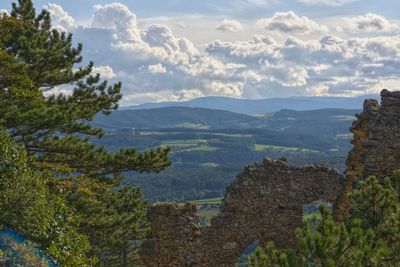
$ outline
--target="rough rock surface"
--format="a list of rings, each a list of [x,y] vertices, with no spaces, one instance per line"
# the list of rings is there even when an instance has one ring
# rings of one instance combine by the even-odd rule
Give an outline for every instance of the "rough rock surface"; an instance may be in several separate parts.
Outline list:
[[[349,217],[349,201],[347,197],[358,181],[372,175],[382,179],[393,174],[394,171],[400,169],[400,91],[390,92],[384,89],[381,93],[381,105],[375,100],[365,100],[362,113],[358,114],[356,120],[350,130],[354,136],[352,142],[353,148],[349,153],[346,164],[347,168],[345,172],[346,178],[346,182],[340,195],[337,202],[335,203],[334,214],[335,219],[339,221]]]
[[[295,244],[295,229],[303,224],[303,205],[322,199],[331,202],[335,200],[344,180],[343,176],[335,170],[331,168],[316,166],[293,167],[288,165],[285,159],[276,160],[266,159],[261,163],[248,166],[229,187],[224,198],[218,215],[212,218],[210,227],[200,227],[198,214],[194,205],[186,204],[183,208],[173,203],[163,203],[154,205],[149,214],[151,225],[150,239],[143,243],[142,258],[146,266],[234,266],[239,256],[247,246],[259,239],[261,246],[272,240],[279,246],[289,246]]]

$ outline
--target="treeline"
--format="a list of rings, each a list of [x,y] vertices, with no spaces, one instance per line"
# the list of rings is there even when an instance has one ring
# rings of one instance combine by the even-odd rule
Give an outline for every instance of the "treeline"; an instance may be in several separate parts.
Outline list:
[[[136,241],[143,237],[147,228],[145,215],[148,204],[142,200],[140,189],[129,186],[119,186],[125,172],[158,172],[169,166],[168,148],[139,152],[132,148],[119,149],[111,153],[101,146],[94,145],[90,140],[104,136],[102,129],[93,128],[89,123],[98,113],[109,114],[118,107],[121,96],[121,83],[110,85],[98,75],[92,73],[93,63],[82,67],[82,45],[73,46],[72,35],[52,29],[50,14],[46,10],[36,13],[31,0],[20,0],[12,5],[12,13],[0,15],[0,229],[12,229],[27,237],[62,266],[136,266],[138,262]],[[65,86],[72,87],[71,94],[52,93]],[[2,251],[3,264],[8,265],[7,251]]]

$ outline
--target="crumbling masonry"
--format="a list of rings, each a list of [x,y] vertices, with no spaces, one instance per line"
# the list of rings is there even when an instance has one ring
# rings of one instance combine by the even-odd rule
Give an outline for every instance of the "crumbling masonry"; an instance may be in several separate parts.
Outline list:
[[[180,206],[174,203],[157,203],[148,211],[151,229],[147,240],[143,242],[141,256],[146,266],[233,266],[244,249],[258,239],[262,247],[269,241],[273,241],[280,247],[292,246],[295,242],[295,229],[303,224],[303,205],[318,200],[334,202],[334,216],[338,220],[348,217],[348,204],[347,193],[352,190],[357,181],[369,175],[375,175],[381,178],[391,174],[395,170],[400,168],[400,92],[390,92],[384,89],[381,93],[382,101],[380,106],[376,100],[365,100],[363,112],[357,115],[357,119],[350,130],[354,135],[353,143],[354,147],[349,153],[347,161],[347,169],[344,176],[334,169],[320,166],[311,166],[297,167],[289,166],[285,159],[274,160],[266,159],[261,163],[248,166],[228,188],[218,215],[211,220],[211,225],[207,227],[200,226],[197,208],[191,204]]]

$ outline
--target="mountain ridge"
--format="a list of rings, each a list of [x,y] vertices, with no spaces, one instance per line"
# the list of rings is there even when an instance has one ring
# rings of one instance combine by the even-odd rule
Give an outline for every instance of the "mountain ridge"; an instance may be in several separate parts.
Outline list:
[[[170,102],[148,103],[131,106],[120,107],[120,110],[132,110],[149,109],[171,107],[191,107],[204,108],[218,110],[222,110],[249,115],[260,114],[275,112],[285,109],[300,111],[312,110],[329,108],[348,109],[358,109],[362,106],[365,99],[380,99],[379,95],[375,94],[353,97],[325,97],[321,96],[311,97],[296,96],[292,97],[282,98],[252,99],[243,99],[224,97],[212,96],[204,97],[186,101],[178,102],[168,101]]]

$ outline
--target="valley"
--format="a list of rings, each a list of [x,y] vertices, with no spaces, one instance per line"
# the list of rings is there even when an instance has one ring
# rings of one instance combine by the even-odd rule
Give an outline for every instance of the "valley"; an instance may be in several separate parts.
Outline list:
[[[359,110],[353,109],[326,109],[307,111],[281,110],[277,112],[253,116],[225,111],[200,108],[170,107],[157,109],[116,111],[110,116],[97,118],[94,122],[95,126],[102,126],[107,135],[99,142],[109,150],[116,151],[123,147],[134,147],[138,150],[143,151],[160,147],[171,147],[170,159],[172,163],[171,167],[160,173],[127,173],[124,182],[141,187],[144,197],[152,201],[174,201],[181,202],[222,197],[226,188],[243,169],[243,167],[267,157],[275,158],[286,157],[293,165],[320,164],[334,167],[344,171],[345,158],[350,147],[349,139],[353,136],[347,131]]]

